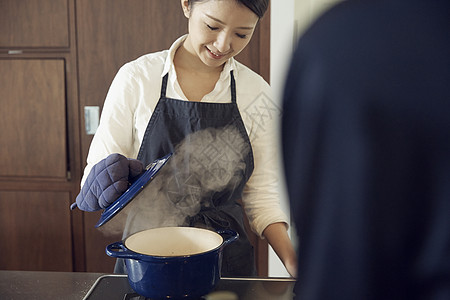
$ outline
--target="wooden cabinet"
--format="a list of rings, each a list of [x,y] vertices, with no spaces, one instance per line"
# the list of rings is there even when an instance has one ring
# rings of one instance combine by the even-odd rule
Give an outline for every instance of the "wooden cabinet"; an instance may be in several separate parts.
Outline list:
[[[0,3],[0,47],[25,48],[68,48],[70,43],[69,36],[69,0],[19,0],[2,0]]]
[[[2,247],[0,258],[0,269],[17,270],[40,270],[75,271],[84,268],[82,225],[82,214],[78,212],[70,212],[69,206],[77,192],[81,170],[80,164],[78,106],[76,64],[74,1],[62,0],[1,0],[0,5],[0,108],[2,115],[0,122],[0,219]]]
[[[70,212],[67,208],[70,202],[70,194],[66,192],[12,191],[0,191],[0,211],[2,216],[0,220],[0,239],[2,243],[2,249],[0,257],[0,265],[2,269],[13,270],[35,270],[58,271],[69,271],[73,269],[72,264],[71,218]]]
[[[167,49],[175,39],[187,32],[187,21],[182,12],[179,1],[143,0],[1,0],[0,6],[0,76],[1,110],[4,116],[0,121],[2,146],[0,150],[0,223],[5,231],[0,238],[13,240],[12,247],[1,255],[0,269],[49,270],[112,272],[115,260],[105,255],[105,245],[118,240],[120,236],[106,237],[94,227],[101,213],[83,213],[77,210],[69,211],[68,207],[79,191],[79,186],[89,146],[93,136],[86,134],[84,126],[84,106],[102,106],[110,84],[119,68],[125,63],[147,53]],[[260,23],[249,46],[239,55],[237,59],[269,79],[269,14]],[[253,236],[253,242],[257,249],[259,275],[267,275],[267,244]],[[28,219],[24,225],[18,221],[22,218]],[[27,247],[28,243],[36,247]],[[59,249],[52,248],[59,244]]]
[[[0,161],[0,176],[19,178],[33,177],[38,178],[51,178],[65,180],[67,176],[67,139],[64,59],[0,59],[0,91],[6,91],[0,99],[0,106],[4,117],[0,118],[0,139],[3,145],[2,154]]]

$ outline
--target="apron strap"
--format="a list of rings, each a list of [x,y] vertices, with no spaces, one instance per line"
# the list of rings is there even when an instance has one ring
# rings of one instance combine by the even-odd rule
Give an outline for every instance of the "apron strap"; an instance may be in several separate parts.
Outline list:
[[[161,93],[160,98],[165,98],[166,96],[166,92],[168,77],[168,73],[163,77],[161,89]]]
[[[232,103],[236,103],[236,90],[235,81],[233,73],[233,70],[230,71],[231,83],[231,89]]]

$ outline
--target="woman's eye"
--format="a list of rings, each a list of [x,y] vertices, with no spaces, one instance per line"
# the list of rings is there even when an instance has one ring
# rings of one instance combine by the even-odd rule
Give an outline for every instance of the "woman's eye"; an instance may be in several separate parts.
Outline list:
[[[246,39],[247,37],[247,35],[245,34],[240,34],[236,33],[236,36],[242,39]]]
[[[213,27],[209,25],[206,26],[211,30],[214,30],[212,31],[219,29],[217,27]]]

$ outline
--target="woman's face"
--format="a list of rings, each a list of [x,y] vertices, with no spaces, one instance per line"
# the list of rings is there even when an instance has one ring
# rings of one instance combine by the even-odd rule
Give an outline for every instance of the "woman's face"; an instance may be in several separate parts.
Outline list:
[[[258,21],[258,16],[245,6],[233,0],[212,0],[195,3],[189,8],[186,1],[181,0],[184,12],[189,21],[189,34],[183,46],[192,54],[196,55],[202,63],[209,67],[218,67],[224,64],[226,60],[240,53],[249,42],[251,38]]]

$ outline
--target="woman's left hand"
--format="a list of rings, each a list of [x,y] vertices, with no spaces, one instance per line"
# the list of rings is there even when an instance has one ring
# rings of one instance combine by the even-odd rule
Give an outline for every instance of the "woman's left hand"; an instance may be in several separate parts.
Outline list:
[[[296,255],[295,257],[286,259],[283,263],[285,267],[288,272],[293,278],[297,278],[297,268],[298,268],[297,264],[297,260]]]
[[[292,277],[296,278],[297,274],[297,257],[291,241],[287,233],[286,224],[281,222],[279,223],[274,223],[270,225],[264,230],[263,234],[278,256],[283,263],[285,267],[288,272]]]

